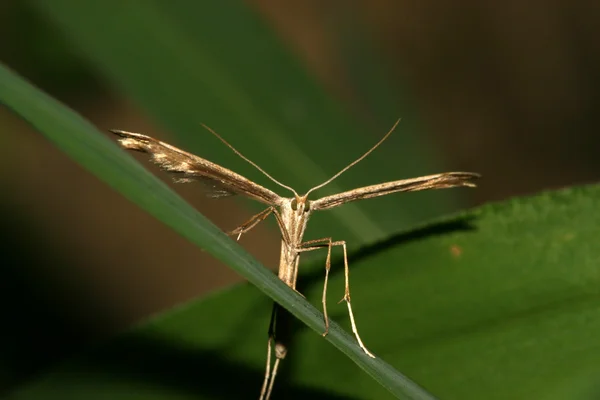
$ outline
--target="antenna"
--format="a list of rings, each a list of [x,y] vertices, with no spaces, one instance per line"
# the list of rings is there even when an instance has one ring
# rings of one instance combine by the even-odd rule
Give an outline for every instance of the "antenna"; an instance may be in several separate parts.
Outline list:
[[[255,163],[246,157],[240,152],[236,149],[217,133],[212,129],[203,123],[201,123],[202,126],[216,137],[234,152],[234,153],[254,167],[272,181],[282,187],[289,190],[297,197],[299,196],[294,189],[280,182],[274,178]]]
[[[357,159],[345,167],[326,181],[317,186],[310,189],[305,195],[306,196],[313,191],[321,188],[325,186],[330,183],[346,171],[356,164],[361,161],[365,158],[385,141],[389,136],[395,129],[400,122],[401,118],[399,118],[390,130],[386,134],[383,138],[378,141],[373,147]]]

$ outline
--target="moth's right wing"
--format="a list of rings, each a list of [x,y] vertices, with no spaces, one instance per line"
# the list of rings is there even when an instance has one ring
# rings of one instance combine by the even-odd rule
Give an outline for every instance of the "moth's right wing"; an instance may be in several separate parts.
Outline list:
[[[474,180],[478,179],[480,175],[476,173],[466,172],[449,172],[426,176],[383,183],[360,188],[324,197],[310,203],[310,208],[314,210],[323,210],[333,208],[352,201],[382,196],[393,193],[399,192],[418,191],[432,189],[439,189],[457,187],[476,187]]]
[[[123,148],[151,154],[151,161],[164,170],[177,175],[173,178],[177,182],[188,182],[197,181],[203,184],[209,197],[222,197],[236,195],[243,195],[269,205],[275,205],[280,204],[282,198],[270,190],[230,170],[197,156],[146,135],[119,130],[109,130],[120,137],[119,142]]]

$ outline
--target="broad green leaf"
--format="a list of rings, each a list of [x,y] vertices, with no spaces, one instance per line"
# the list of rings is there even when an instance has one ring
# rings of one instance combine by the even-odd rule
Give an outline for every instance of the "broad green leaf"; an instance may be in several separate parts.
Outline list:
[[[204,249],[231,267],[313,329],[322,332],[324,328],[321,315],[299,295],[290,289],[268,270],[260,265],[239,246],[175,194],[163,183],[146,171],[128,155],[94,129],[88,122],[32,86],[4,67],[0,65],[0,102],[19,115],[46,136],[58,147],[76,161],[193,243]],[[395,395],[401,398],[428,399],[428,394],[380,359],[370,359],[357,346],[351,336],[341,330],[336,324],[332,324],[327,340],[333,343]]]

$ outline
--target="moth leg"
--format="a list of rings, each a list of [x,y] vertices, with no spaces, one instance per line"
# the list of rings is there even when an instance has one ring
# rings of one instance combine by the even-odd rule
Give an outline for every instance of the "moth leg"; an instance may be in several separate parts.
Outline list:
[[[279,313],[282,309],[274,302],[272,311],[268,334],[267,359],[264,379],[259,400],[269,400],[271,395],[280,362],[284,359],[287,354],[287,347],[282,340],[278,340],[276,337],[276,328],[278,317],[282,317]],[[273,368],[271,371],[272,348],[273,344],[275,349],[275,360],[273,364]]]
[[[240,226],[231,231],[227,232],[228,236],[233,236],[237,235],[236,241],[240,239],[242,234],[246,233],[268,217],[272,212],[276,219],[282,233],[283,239],[287,243],[291,243],[291,242],[280,215],[278,211],[274,206],[271,206],[266,209],[250,218],[250,219]]]
[[[237,235],[236,240],[240,241],[241,235],[249,231],[262,221],[266,219],[269,215],[275,211],[275,207],[272,206],[251,217],[250,219],[240,226],[229,232],[227,232],[228,235],[233,236]]]
[[[317,239],[304,242],[300,244],[300,248],[296,251],[299,253],[312,251],[327,248],[327,255],[325,267],[325,275],[323,292],[322,297],[322,302],[325,326],[325,330],[322,335],[325,336],[328,334],[329,328],[329,319],[327,311],[327,305],[326,298],[329,274],[331,265],[331,251],[333,243],[331,238],[324,238],[320,239]],[[294,281],[297,279],[294,277]]]
[[[267,353],[265,373],[264,379],[260,395],[259,400],[264,400],[266,395],[271,373],[271,360],[272,356],[271,355],[272,351],[271,349],[272,343],[272,339],[271,330],[269,327],[269,334],[267,346]],[[270,319],[273,320],[273,315]]]
[[[375,358],[375,356],[366,348],[361,339],[358,332],[354,316],[351,305],[349,283],[349,270],[347,254],[347,250],[345,241],[340,241],[333,244],[339,243],[343,247],[344,259],[345,285],[345,292],[344,297],[340,301],[346,301],[347,306],[351,323],[352,330],[362,350],[371,358]]]
[[[326,262],[326,272],[322,300],[325,323],[325,331],[322,336],[327,336],[329,328],[329,320],[326,308],[326,294],[328,282],[328,278],[331,265],[331,250],[333,246],[340,246],[343,248],[344,260],[345,286],[345,291],[344,296],[340,301],[345,301],[347,305],[351,324],[352,330],[359,345],[364,352],[370,357],[375,358],[375,356],[366,348],[361,339],[358,332],[351,304],[349,284],[349,270],[347,254],[346,241],[339,241],[333,242],[331,238],[322,238],[303,242],[300,246],[302,247],[296,251],[301,252],[305,252],[320,249],[327,247],[328,251]]]

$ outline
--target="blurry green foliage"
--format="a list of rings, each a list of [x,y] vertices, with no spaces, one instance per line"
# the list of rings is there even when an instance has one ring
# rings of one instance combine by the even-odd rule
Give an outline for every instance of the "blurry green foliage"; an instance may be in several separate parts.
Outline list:
[[[315,217],[309,234],[312,238],[327,235],[350,241],[354,306],[363,339],[380,358],[371,361],[362,356],[351,338],[335,325],[328,339],[399,397],[422,398],[426,396],[381,360],[385,360],[442,399],[596,399],[600,366],[600,275],[597,242],[600,226],[594,210],[600,196],[599,187],[584,187],[491,205],[404,233],[401,228],[452,207],[452,192],[395,196],[348,206]],[[273,32],[244,4],[237,2],[84,2],[31,0],[42,19],[52,21],[77,51],[116,88],[132,97],[191,150],[241,172],[247,167],[197,126],[200,121],[214,127],[252,159],[301,192],[328,177],[375,142],[363,132],[384,131],[398,115],[381,115],[375,124],[357,123],[287,51]],[[14,392],[10,398],[167,399],[256,397],[261,381],[270,301],[247,284],[215,294],[172,311],[66,363]],[[244,275],[255,286],[280,302],[317,332],[323,328],[318,314],[201,217],[82,120],[3,70],[0,80],[0,99],[84,166],[170,226]],[[298,326],[275,393],[284,398],[384,398],[390,394],[312,331]],[[412,140],[413,147],[385,147],[327,189],[332,191],[431,171],[430,161]],[[323,261],[310,264],[300,282],[302,292],[315,304],[321,290]],[[339,256],[329,293],[342,293]],[[348,327],[345,307],[331,307],[332,318]],[[383,108],[393,110],[394,99],[390,95]],[[252,171],[247,174],[265,185],[264,178]]]

